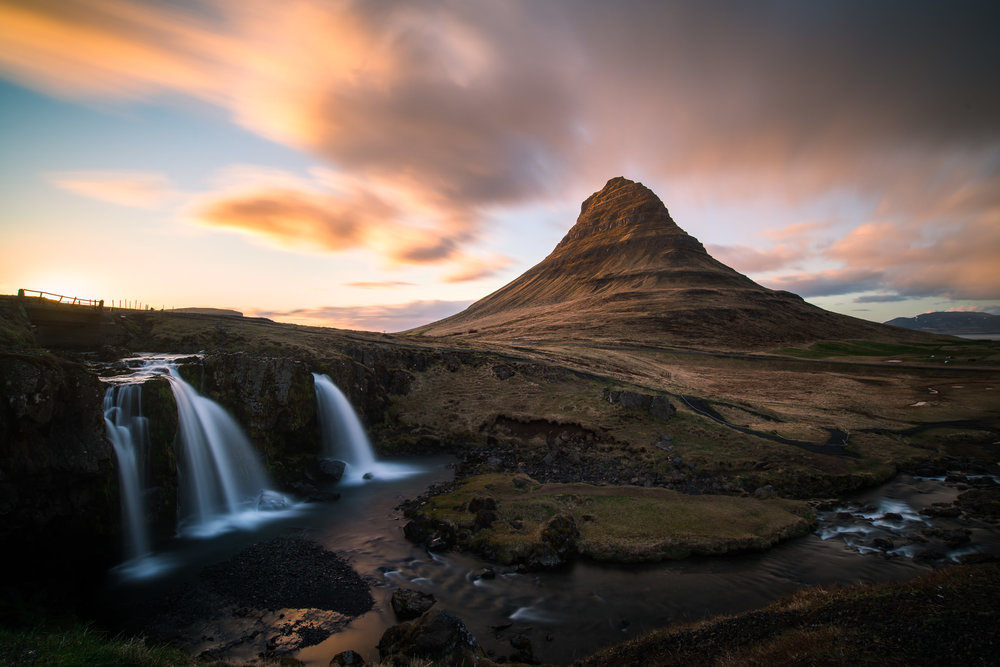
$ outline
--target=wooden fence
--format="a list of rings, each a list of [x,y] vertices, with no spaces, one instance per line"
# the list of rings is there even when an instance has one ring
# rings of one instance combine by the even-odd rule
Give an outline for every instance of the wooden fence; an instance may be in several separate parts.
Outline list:
[[[24,289],[18,289],[18,297],[26,298],[29,297],[35,297],[41,300],[48,300],[71,305],[87,305],[99,308],[104,308],[104,300],[85,299],[77,297],[71,297],[43,291]]]

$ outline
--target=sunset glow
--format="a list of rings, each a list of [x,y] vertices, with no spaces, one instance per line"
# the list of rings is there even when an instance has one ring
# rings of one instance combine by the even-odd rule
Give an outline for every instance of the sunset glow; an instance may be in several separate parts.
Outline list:
[[[661,196],[679,226],[700,240],[715,257],[766,286],[792,291],[825,308],[877,321],[954,308],[1000,311],[1000,24],[996,3],[594,2],[576,0],[424,3],[309,0],[163,3],[138,0],[0,1],[0,294],[29,288],[109,301],[131,298],[156,307],[211,306],[305,324],[397,331],[449,315],[502,286],[545,257],[574,223],[582,201],[614,175],[641,181]]]

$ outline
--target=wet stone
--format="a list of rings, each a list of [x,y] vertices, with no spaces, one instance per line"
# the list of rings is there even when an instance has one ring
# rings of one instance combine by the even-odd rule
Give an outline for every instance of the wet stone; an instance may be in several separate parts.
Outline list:
[[[364,667],[366,664],[364,660],[359,654],[352,650],[346,650],[334,656],[329,663],[330,667],[340,666],[341,667]]]
[[[392,593],[390,603],[397,617],[401,620],[410,620],[418,617],[427,611],[437,602],[433,595],[410,589],[398,589]]]

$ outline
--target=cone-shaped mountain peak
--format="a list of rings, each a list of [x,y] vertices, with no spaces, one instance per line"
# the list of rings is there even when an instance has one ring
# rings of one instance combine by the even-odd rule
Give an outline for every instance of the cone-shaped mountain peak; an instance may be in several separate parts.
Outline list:
[[[658,196],[642,184],[620,177],[612,178],[600,191],[593,194],[583,202],[578,221],[556,248],[556,252],[571,252],[577,243],[614,242],[636,238],[663,241],[669,239],[690,249],[705,251],[699,242],[679,228]]]
[[[752,349],[813,340],[853,338],[898,338],[900,330],[822,310],[807,303],[794,294],[767,289],[711,257],[699,241],[676,225],[660,198],[643,184],[617,176],[583,202],[578,220],[549,256],[501,289],[475,303],[461,313],[412,331],[428,335],[465,335],[505,342],[580,340],[721,349]]]

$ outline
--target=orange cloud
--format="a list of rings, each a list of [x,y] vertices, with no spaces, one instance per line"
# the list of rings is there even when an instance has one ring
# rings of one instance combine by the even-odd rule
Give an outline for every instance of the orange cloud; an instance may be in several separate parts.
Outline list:
[[[60,96],[134,99],[160,93],[181,93],[219,102],[218,77],[230,47],[228,38],[214,34],[201,16],[162,5],[149,5],[123,0],[93,0],[70,3],[53,0],[33,0],[29,2],[0,3],[0,65],[18,80]]]
[[[444,282],[449,283],[472,282],[486,279],[494,276],[512,264],[512,260],[506,256],[495,255],[487,258],[482,258],[469,256],[459,263],[456,269],[444,277]]]
[[[808,255],[840,264],[842,275],[814,273],[813,287],[871,283],[875,278],[857,278],[879,267],[882,288],[960,294],[996,293],[996,272],[983,256],[997,226],[995,192],[1000,191],[1000,87],[995,85],[1000,43],[994,36],[995,12],[985,3],[954,11],[934,2],[909,6],[901,23],[897,9],[876,3],[787,3],[779,21],[750,3],[646,3],[532,2],[416,4],[305,0],[165,4],[130,0],[0,2],[0,68],[16,80],[60,96],[134,100],[166,95],[185,96],[220,106],[243,128],[310,153],[335,173],[352,175],[345,192],[316,180],[305,188],[263,183],[204,197],[196,208],[203,223],[245,231],[281,245],[335,250],[365,248],[382,254],[389,264],[451,262],[461,278],[491,211],[574,191],[586,195],[611,175],[638,172],[657,191],[662,183],[710,200],[745,201],[768,195],[795,205],[845,193],[875,205],[867,224],[830,248],[783,238],[770,251],[741,246],[719,250],[744,270],[798,269],[797,258]]]
[[[120,205],[144,208],[156,208],[175,197],[177,193],[173,190],[167,177],[161,174],[140,172],[74,171],[72,172],[55,172],[47,175],[48,179],[58,187],[82,196]]]
[[[472,302],[464,301],[421,300],[407,303],[374,306],[325,307],[284,311],[254,311],[247,314],[293,323],[359,330],[396,332],[411,329],[452,315],[466,308]]]
[[[413,286],[416,284],[403,281],[358,281],[356,282],[352,282],[344,283],[344,286],[362,289],[378,290],[379,289],[391,289],[399,287],[406,287]]]

